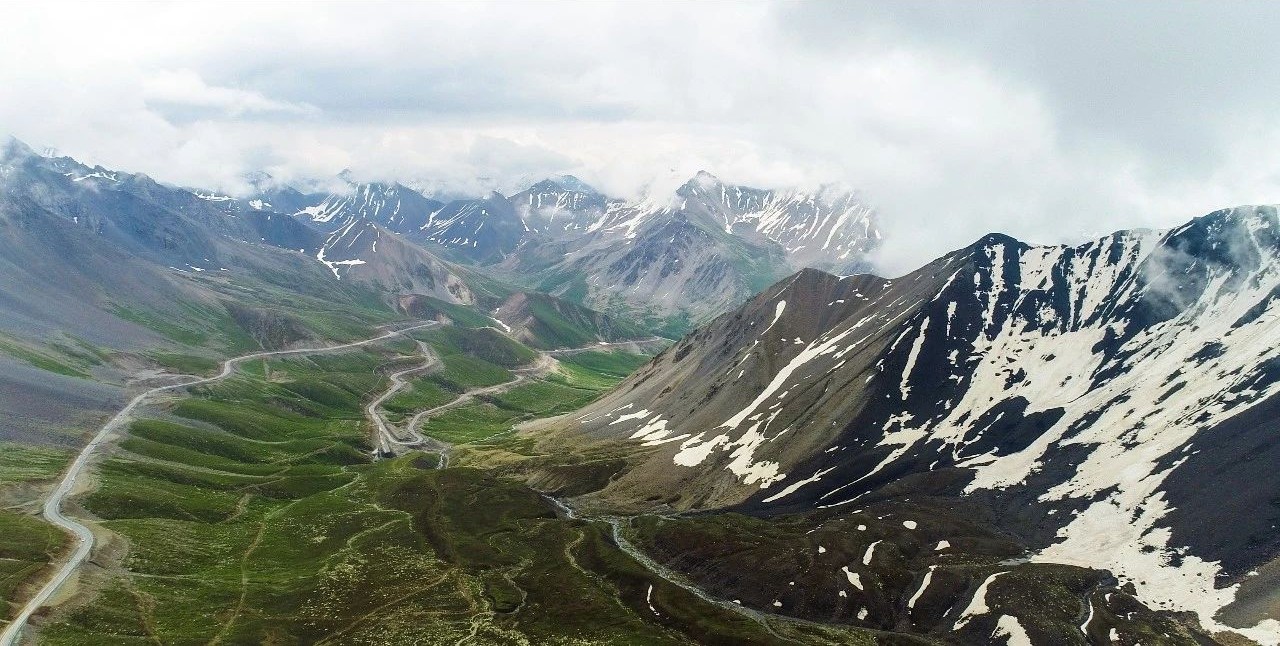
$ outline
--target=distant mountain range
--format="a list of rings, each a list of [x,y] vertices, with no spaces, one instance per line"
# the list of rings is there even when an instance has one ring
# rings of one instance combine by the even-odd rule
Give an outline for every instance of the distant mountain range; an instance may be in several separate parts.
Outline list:
[[[523,229],[510,201],[502,197],[439,203],[400,185],[353,185],[350,194],[307,194],[285,187],[269,187],[269,178],[259,177],[260,193],[240,199],[213,191],[164,185],[146,176],[82,164],[71,158],[42,156],[17,140],[8,140],[0,150],[0,420],[6,425],[0,439],[44,436],[76,416],[110,408],[119,399],[118,387],[138,362],[152,361],[157,353],[203,347],[221,353],[258,347],[282,347],[312,339],[339,338],[369,320],[414,314],[500,327],[490,312],[504,307],[528,342],[541,347],[652,338],[652,331],[497,277],[473,259],[504,256],[519,243]],[[458,237],[473,224],[467,246]]]
[[[373,223],[449,260],[480,267],[503,280],[550,293],[604,312],[640,319],[645,326],[677,334],[735,305],[776,280],[802,267],[815,267],[846,274],[869,269],[866,258],[881,240],[873,210],[852,191],[827,188],[817,193],[765,190],[725,184],[703,171],[669,197],[632,201],[609,198],[571,175],[547,179],[509,197],[496,193],[480,198],[437,201],[398,183],[349,183],[347,192],[306,195],[288,188],[270,188],[247,201],[252,206],[280,209],[321,230],[334,233],[359,220]]]
[[[400,183],[359,183],[343,173],[346,191],[314,193],[278,184],[263,172],[250,177],[256,194],[236,197],[204,189],[184,189],[161,184],[144,176],[38,155],[14,139],[7,146],[3,163],[30,176],[10,183],[46,187],[41,193],[46,207],[61,207],[77,224],[112,239],[158,263],[185,271],[218,270],[219,238],[263,244],[308,255],[335,277],[377,282],[382,289],[406,293],[421,291],[459,303],[472,301],[462,277],[466,267],[505,283],[546,292],[601,311],[634,318],[647,327],[675,335],[737,304],[779,278],[805,266],[848,274],[867,269],[867,255],[879,242],[874,213],[853,191],[825,189],[815,194],[731,186],[702,171],[668,198],[631,201],[609,198],[573,176],[551,177],[509,197],[496,193],[477,198],[438,201]],[[65,178],[66,186],[48,185],[53,173]],[[82,222],[73,211],[87,210]],[[95,199],[77,205],[92,191]]]
[[[52,334],[65,349],[81,343],[120,350],[171,343],[244,347],[285,344],[333,335],[341,317],[363,317],[369,307],[469,318],[450,306],[471,309],[496,326],[492,311],[501,310],[530,344],[551,349],[559,343],[675,335],[736,305],[804,262],[845,270],[857,268],[877,239],[873,213],[850,193],[813,196],[722,186],[704,172],[666,201],[632,202],[609,198],[572,176],[549,178],[513,195],[438,200],[398,183],[358,183],[344,173],[342,192],[316,192],[279,184],[263,172],[249,178],[255,193],[236,197],[208,189],[170,186],[142,175],[39,154],[12,138],[0,150],[0,282],[0,343],[12,351],[0,354],[0,379],[9,379],[1,404],[47,395],[50,387],[17,356],[38,356],[73,367],[63,372],[115,379],[111,366],[50,349]],[[38,415],[22,424],[38,429],[45,424]],[[85,387],[71,379],[71,392]]]

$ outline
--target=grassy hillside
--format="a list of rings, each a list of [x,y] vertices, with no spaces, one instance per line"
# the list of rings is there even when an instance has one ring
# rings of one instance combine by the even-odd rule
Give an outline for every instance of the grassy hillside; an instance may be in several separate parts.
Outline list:
[[[640,326],[595,311],[563,299],[536,292],[522,292],[513,295],[497,308],[494,315],[519,339],[533,347],[544,349],[584,347],[598,342],[614,342],[627,340],[649,338],[652,334]]]
[[[420,430],[425,434],[452,444],[461,444],[485,441],[507,433],[519,422],[569,412],[579,408],[602,394],[603,388],[570,385],[563,377],[555,375],[548,378],[517,386],[504,393],[480,397],[477,402],[447,411],[426,421]],[[595,376],[607,384],[609,379],[601,375]]]
[[[428,342],[443,358],[466,356],[508,369],[530,364],[537,356],[536,352],[492,328],[469,329],[452,326],[441,326],[414,333],[413,337]]]
[[[33,489],[44,491],[60,473],[69,457],[68,451],[0,442],[0,507],[0,553],[0,598],[3,602],[0,618],[7,619],[15,609],[15,600],[26,597],[47,575],[50,563],[70,547],[71,540],[59,530],[35,517],[36,504],[23,506],[15,504],[30,498]]]

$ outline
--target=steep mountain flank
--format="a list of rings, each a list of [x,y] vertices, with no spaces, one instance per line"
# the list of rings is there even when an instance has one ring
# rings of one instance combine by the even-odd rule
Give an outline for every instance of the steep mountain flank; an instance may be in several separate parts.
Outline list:
[[[294,215],[327,232],[333,232],[359,220],[368,220],[400,233],[416,232],[426,226],[432,215],[444,207],[443,203],[430,199],[415,191],[397,183],[353,183],[349,183],[347,191],[307,199],[295,191],[281,195],[266,195],[258,200],[272,200],[269,204],[279,203],[279,208],[294,207]]]
[[[377,286],[380,290],[394,294],[415,293],[432,296],[448,302],[470,304],[475,302],[476,297],[463,276],[463,270],[443,261],[424,249],[405,240],[379,225],[365,219],[356,219],[329,235],[316,253],[316,259],[330,271],[335,279],[353,281]]]
[[[1270,529],[1280,518],[1271,502],[1280,496],[1275,479],[1257,478],[1280,430],[1266,413],[1280,399],[1280,224],[1274,207],[1244,207],[1212,213],[1168,232],[1122,232],[1076,247],[1029,245],[995,234],[898,279],[800,272],[677,343],[571,422],[583,433],[650,451],[642,465],[611,483],[602,496],[615,502],[665,500],[680,508],[737,507],[762,513],[842,509],[911,496],[944,496],[985,508],[996,526],[1026,539],[1036,562],[1067,563],[1109,570],[1135,586],[1139,598],[1156,608],[1194,612],[1205,625],[1253,626],[1251,637],[1275,635],[1280,623],[1252,597],[1248,577],[1280,553],[1280,538]]]
[[[604,195],[572,176],[563,176],[558,178],[544,180],[509,198],[527,231],[556,239],[571,239],[584,233],[603,217],[608,201]]]

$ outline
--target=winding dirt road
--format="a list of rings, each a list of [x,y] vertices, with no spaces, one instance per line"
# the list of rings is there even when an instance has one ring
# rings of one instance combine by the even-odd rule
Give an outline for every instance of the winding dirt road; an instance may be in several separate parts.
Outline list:
[[[465,404],[473,400],[476,396],[499,394],[510,390],[531,378],[544,376],[555,370],[558,362],[546,353],[542,353],[533,365],[511,371],[515,378],[499,384],[471,389],[462,393],[456,398],[445,404],[417,413],[409,424],[409,429],[414,432],[423,417],[428,417]]]
[[[133,412],[147,399],[158,394],[222,380],[231,375],[238,364],[255,359],[278,356],[324,353],[349,349],[382,341],[410,331],[439,324],[433,321],[389,331],[377,337],[335,346],[259,352],[228,359],[223,362],[221,371],[217,375],[149,389],[137,395],[122,409],[106,422],[77,456],[43,506],[43,518],[70,533],[76,538],[76,547],[68,558],[36,595],[31,598],[0,636],[0,646],[16,646],[30,617],[53,597],[91,553],[96,540],[89,527],[63,513],[64,502],[76,486],[98,448],[105,443],[111,434],[129,421]]]
[[[409,439],[403,439],[393,428],[379,409],[383,404],[407,385],[406,375],[423,372],[442,365],[437,355],[425,344],[420,344],[426,363],[389,375],[393,385],[366,406],[366,414],[377,430],[378,455],[395,455],[397,448],[414,449],[438,454],[440,458],[439,468],[446,468],[448,464],[450,445],[434,438],[422,435],[418,429],[427,418],[473,401],[479,395],[496,394],[510,390],[531,378],[544,376],[555,370],[558,362],[548,353],[542,352],[533,365],[513,370],[514,378],[500,384],[466,390],[448,403],[417,412],[403,428]]]
[[[379,410],[384,403],[408,385],[405,377],[411,374],[423,372],[440,366],[440,360],[427,343],[419,341],[418,346],[425,360],[423,364],[390,374],[391,386],[366,406],[364,411],[368,419],[374,424],[377,455],[390,455],[395,453],[394,446],[418,446],[423,438],[419,436],[409,441],[401,440],[392,429],[392,425]]]
[[[659,336],[640,340],[608,343],[602,342],[587,346],[538,351],[539,356],[532,366],[512,370],[514,379],[499,384],[467,390],[445,404],[417,412],[401,430],[389,422],[379,409],[388,400],[408,385],[404,377],[410,374],[425,372],[443,365],[428,344],[419,343],[425,363],[390,375],[391,387],[365,407],[366,415],[376,428],[377,455],[389,456],[396,454],[398,449],[414,449],[438,454],[440,458],[439,468],[447,468],[451,445],[434,438],[422,435],[419,430],[423,422],[430,417],[472,402],[477,396],[497,394],[511,390],[530,379],[542,377],[556,370],[558,363],[555,357],[573,355],[585,352],[621,349],[634,351],[666,344],[670,341]],[[508,336],[510,331],[490,328]],[[397,430],[408,436],[406,440]]]
[[[600,342],[593,345],[569,348],[564,348],[542,351],[543,355],[558,356],[566,356],[595,351],[606,352],[614,350],[623,350],[635,353],[656,352],[661,350],[670,345],[672,340],[661,337],[650,337],[645,339],[617,342]]]

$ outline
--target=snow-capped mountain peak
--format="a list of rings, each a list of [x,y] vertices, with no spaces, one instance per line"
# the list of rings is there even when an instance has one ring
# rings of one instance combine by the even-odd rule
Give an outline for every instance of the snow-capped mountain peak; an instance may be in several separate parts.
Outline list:
[[[855,191],[829,184],[814,192],[791,189],[770,190],[725,184],[704,170],[676,191],[687,209],[692,202],[727,233],[755,234],[782,245],[794,268],[815,267],[846,274],[867,269],[864,256],[879,243],[881,235],[876,225],[874,209]]]
[[[0,148],[0,163],[12,163],[18,160],[30,157],[37,156],[34,150],[24,142],[11,136],[6,139],[2,148]]]
[[[575,177],[566,175],[537,182],[528,189],[510,198],[527,232],[547,235],[559,239],[573,238],[588,231],[602,219],[607,205],[607,198],[590,186]]]

